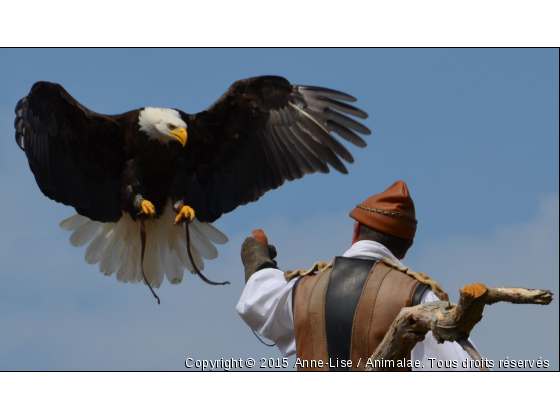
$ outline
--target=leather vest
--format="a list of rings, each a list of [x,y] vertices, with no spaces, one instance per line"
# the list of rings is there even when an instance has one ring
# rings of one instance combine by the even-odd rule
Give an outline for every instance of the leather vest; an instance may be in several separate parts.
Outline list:
[[[294,287],[293,297],[294,321],[298,370],[329,370],[333,371],[364,370],[366,362],[381,342],[392,323],[402,308],[420,303],[421,295],[430,287],[382,262],[355,258],[336,257],[332,268],[328,268],[322,272],[301,277]]]

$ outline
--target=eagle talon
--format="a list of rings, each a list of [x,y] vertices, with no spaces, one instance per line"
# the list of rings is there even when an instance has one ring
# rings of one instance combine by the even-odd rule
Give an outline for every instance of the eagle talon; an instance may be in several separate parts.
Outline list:
[[[154,221],[155,221],[156,211],[155,212],[155,207],[150,201],[143,199],[140,203],[141,212],[150,218]]]
[[[174,225],[179,225],[185,222],[189,223],[191,221],[195,218],[195,210],[188,206],[183,206],[180,210],[178,214],[175,219]]]

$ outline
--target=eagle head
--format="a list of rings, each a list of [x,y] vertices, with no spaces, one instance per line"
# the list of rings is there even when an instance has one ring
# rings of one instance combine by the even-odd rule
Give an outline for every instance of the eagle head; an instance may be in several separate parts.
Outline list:
[[[168,145],[170,141],[178,141],[185,147],[187,140],[187,124],[181,118],[179,112],[173,109],[147,107],[141,110],[139,114],[139,121],[140,130],[146,133],[151,140],[156,140]]]

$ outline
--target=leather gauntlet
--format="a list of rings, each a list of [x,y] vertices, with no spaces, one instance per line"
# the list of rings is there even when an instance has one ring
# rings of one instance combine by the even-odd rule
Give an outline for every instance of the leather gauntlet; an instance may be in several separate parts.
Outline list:
[[[247,237],[242,245],[241,254],[242,262],[245,268],[245,282],[256,272],[265,268],[277,268],[276,262],[273,260],[277,255],[275,247],[272,244],[267,246],[252,237]]]

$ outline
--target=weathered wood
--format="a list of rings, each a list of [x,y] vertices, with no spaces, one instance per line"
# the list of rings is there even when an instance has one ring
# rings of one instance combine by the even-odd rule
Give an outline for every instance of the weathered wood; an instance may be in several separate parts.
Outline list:
[[[485,305],[504,301],[519,304],[535,304],[548,305],[552,300],[553,294],[547,290],[535,290],[512,287],[505,287],[489,288],[479,282],[460,288],[460,297],[457,305],[444,301],[428,303],[408,308],[403,308],[395,320],[381,343],[372,355],[370,360],[401,360],[409,355],[416,343],[423,340],[428,331],[432,331],[434,338],[440,343],[447,341],[457,341],[474,360],[482,361],[482,357],[467,339],[474,327],[482,318],[482,313]],[[380,363],[377,367],[367,366],[366,371],[377,371],[394,370]],[[488,370],[482,363],[481,370]]]
[[[548,290],[528,289],[513,287],[498,287],[494,288],[488,288],[488,295],[485,302],[490,305],[500,301],[518,304],[533,304],[548,305],[552,300],[553,294]]]
[[[457,341],[466,352],[475,360],[480,362],[480,369],[483,371],[490,371],[490,369],[486,366],[485,365],[483,359],[474,346],[470,342],[467,338],[462,338],[458,340]]]

